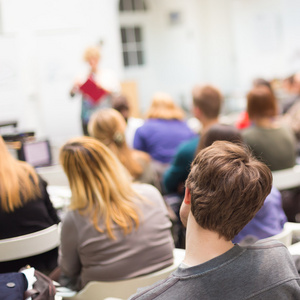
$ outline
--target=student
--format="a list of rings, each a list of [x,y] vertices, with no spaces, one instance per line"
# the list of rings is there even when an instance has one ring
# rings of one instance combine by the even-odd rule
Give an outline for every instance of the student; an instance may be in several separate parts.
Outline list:
[[[254,216],[262,206],[265,198],[270,193],[272,184],[272,175],[268,167],[251,156],[250,152],[240,146],[228,142],[218,141],[211,146],[201,151],[192,163],[191,171],[186,182],[185,198],[181,210],[181,216],[183,223],[187,225],[186,253],[184,261],[174,273],[167,279],[131,297],[131,299],[224,299],[300,299],[300,279],[291,256],[285,246],[278,241],[258,242],[252,246],[242,247],[231,242],[233,238]]]
[[[247,95],[247,109],[252,126],[242,131],[242,135],[245,142],[251,149],[256,158],[257,158],[263,162],[273,171],[275,171],[290,168],[294,166],[296,162],[296,143],[294,135],[290,128],[280,125],[276,118],[278,114],[278,109],[276,100],[270,89],[264,86],[260,86],[252,89]]]
[[[1,157],[0,172],[0,239],[4,239],[16,237],[40,231],[60,222],[59,218],[46,190],[47,184],[35,171],[28,163],[17,160],[12,156],[8,150],[2,137],[0,137],[0,153]],[[58,249],[56,248],[45,253],[22,259],[0,263],[0,273],[11,272],[17,272],[20,268],[29,264],[42,272],[49,273],[57,266]]]
[[[178,148],[170,167],[166,171],[164,175],[163,182],[166,189],[167,193],[175,193],[182,194],[184,183],[188,175],[190,169],[190,165],[194,158],[200,138],[200,136],[197,136],[181,144]],[[218,123],[218,119],[221,107],[222,100],[222,96],[219,90],[212,86],[208,85],[196,86],[193,90],[193,110],[194,116],[202,123],[202,132],[205,132],[211,125]]]
[[[161,195],[153,186],[145,184],[132,184],[127,171],[112,152],[103,144],[94,138],[86,137],[69,140],[60,151],[60,159],[69,181],[72,194],[70,210],[66,215],[63,221],[61,233],[61,244],[59,256],[59,265],[62,271],[66,276],[80,279],[79,289],[83,287],[90,281],[113,281],[126,279],[157,271],[172,264],[173,260],[173,242],[170,230],[171,224],[169,220],[167,210]]]

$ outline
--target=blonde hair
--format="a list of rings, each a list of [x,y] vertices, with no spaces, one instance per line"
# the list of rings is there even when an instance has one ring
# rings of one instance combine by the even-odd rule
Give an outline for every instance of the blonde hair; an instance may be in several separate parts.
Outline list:
[[[123,231],[125,235],[131,232],[134,227],[139,227],[139,219],[136,205],[132,198],[137,195],[132,188],[130,177],[126,170],[110,150],[100,142],[93,138],[89,137],[80,137],[69,140],[60,150],[60,161],[68,178],[70,186],[72,192],[71,209],[78,210],[80,214],[87,214],[91,219],[93,224],[97,231],[104,233],[104,228],[99,227],[99,219],[103,218],[108,235],[111,239],[115,239],[112,228],[112,222],[116,223]]]
[[[99,47],[93,46],[91,46],[85,49],[84,53],[83,57],[84,61],[88,62],[91,58],[95,58],[95,59],[99,60],[101,56],[100,54],[100,50]]]
[[[30,165],[25,162],[19,161],[14,158],[9,152],[2,137],[0,135],[0,153],[1,157],[0,170],[0,189],[1,205],[1,209],[6,212],[13,212],[17,208],[22,207],[26,203],[33,200],[37,197],[41,196],[41,192],[39,188],[39,180],[38,176],[35,171]]]
[[[147,119],[151,118],[156,119],[164,119],[169,120],[173,119],[182,120],[184,119],[184,113],[182,109],[176,105],[172,99],[168,94],[162,93],[158,93],[153,96],[153,97],[151,105],[146,115]]]
[[[96,111],[92,116],[89,122],[88,126],[88,130],[89,134],[105,144],[118,158],[121,162],[127,169],[135,180],[143,173],[143,168],[141,164],[134,158],[134,154],[137,150],[130,149],[127,144],[125,138],[125,134],[126,124],[125,120],[121,114],[117,110],[109,108]],[[150,161],[149,155],[143,152],[138,151],[140,156],[142,156],[144,161]]]

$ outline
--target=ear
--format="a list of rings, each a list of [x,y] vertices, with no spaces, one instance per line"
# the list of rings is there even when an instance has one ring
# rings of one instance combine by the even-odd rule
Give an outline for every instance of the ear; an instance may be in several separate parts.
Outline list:
[[[201,119],[202,115],[202,112],[200,108],[195,106],[193,108],[193,112],[194,116],[198,119]]]
[[[185,191],[184,202],[185,204],[190,205],[191,203],[191,196],[190,191],[188,187],[186,187]]]

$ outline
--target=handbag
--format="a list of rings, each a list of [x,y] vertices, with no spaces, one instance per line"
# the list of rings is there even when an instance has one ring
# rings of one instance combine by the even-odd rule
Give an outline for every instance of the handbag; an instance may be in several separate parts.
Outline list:
[[[49,277],[37,270],[34,270],[34,276],[36,277],[36,281],[33,285],[33,288],[28,290],[24,293],[24,299],[26,299],[30,297],[34,300],[54,300],[55,298],[56,290],[52,280]],[[25,269],[24,267],[23,270]]]

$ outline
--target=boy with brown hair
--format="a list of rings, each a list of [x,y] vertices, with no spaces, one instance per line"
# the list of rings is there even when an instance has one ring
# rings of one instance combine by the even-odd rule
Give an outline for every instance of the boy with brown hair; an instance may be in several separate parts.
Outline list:
[[[133,299],[231,299],[300,299],[300,279],[292,259],[285,246],[277,241],[259,242],[250,246],[242,247],[231,242],[233,238],[254,216],[263,204],[266,197],[270,193],[272,182],[272,174],[267,166],[253,158],[247,149],[229,142],[219,141],[201,151],[192,163],[191,171],[186,182],[185,198],[181,208],[181,216],[183,223],[187,225],[186,248],[186,253],[184,261],[174,273],[167,279],[130,298]]]

